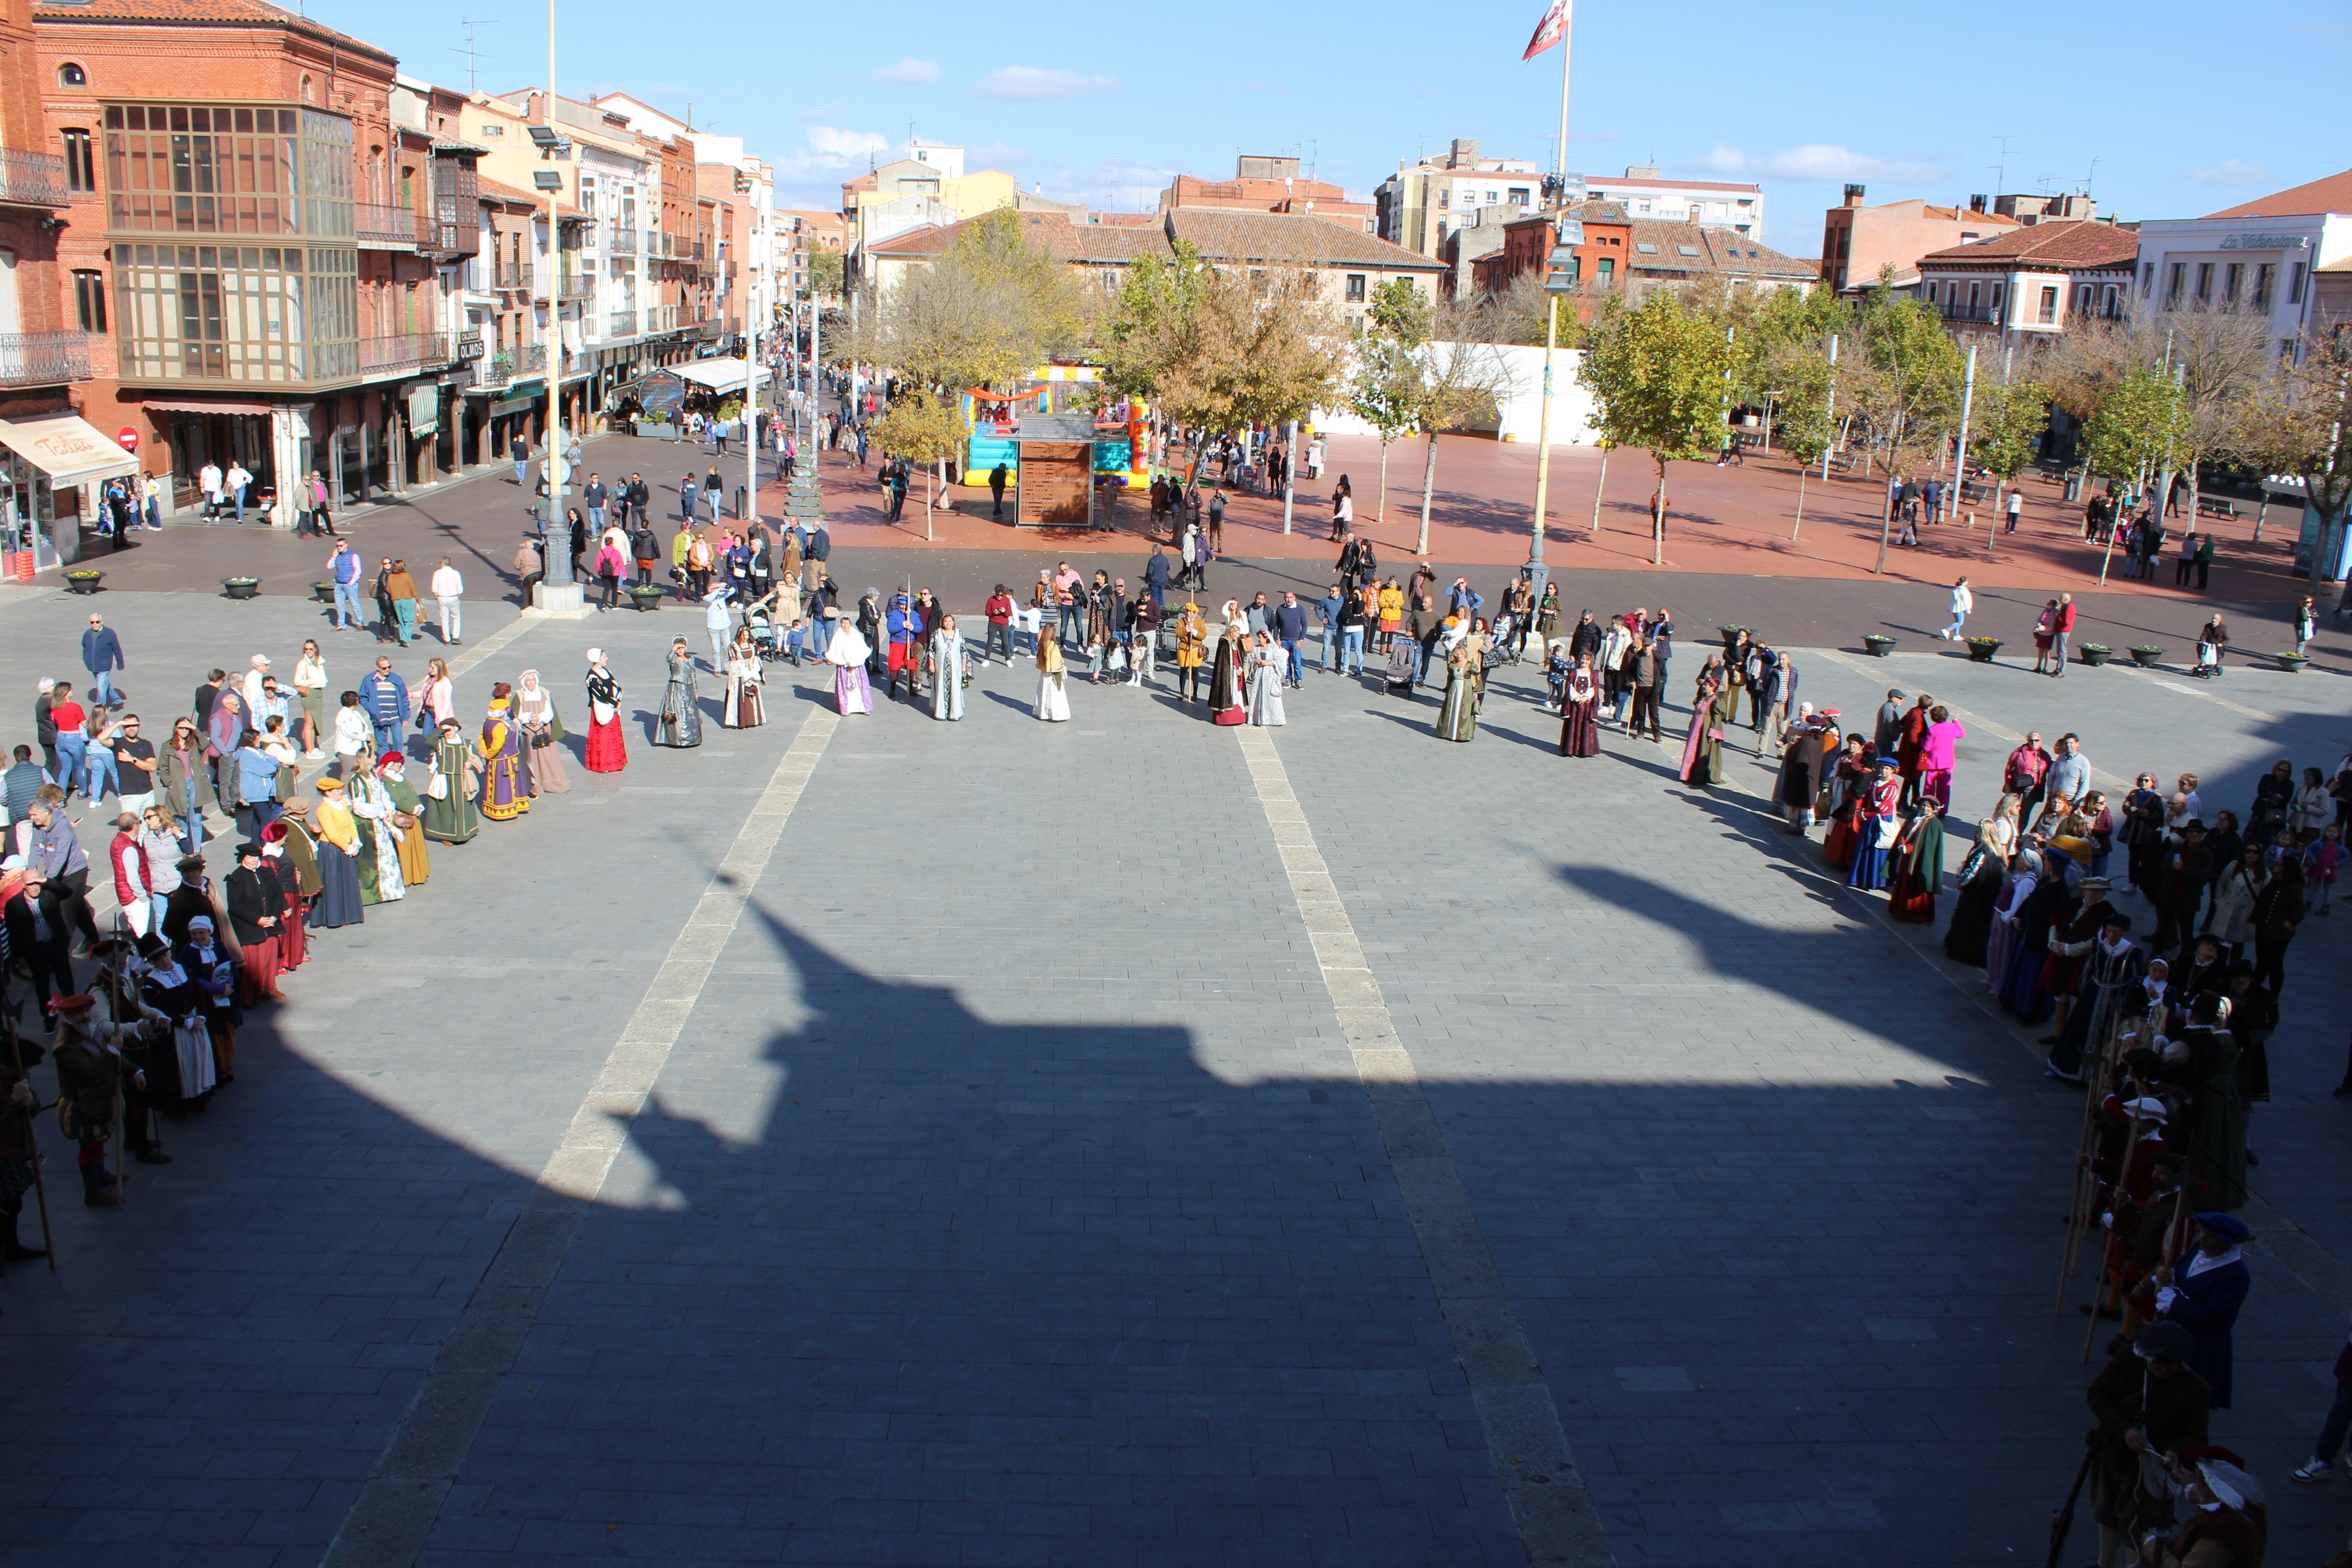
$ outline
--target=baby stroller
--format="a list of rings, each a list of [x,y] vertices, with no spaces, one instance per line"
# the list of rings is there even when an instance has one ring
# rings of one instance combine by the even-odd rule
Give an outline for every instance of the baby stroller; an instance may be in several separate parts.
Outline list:
[[[755,606],[748,613],[747,621],[755,647],[763,662],[780,658],[782,648],[781,638],[767,610],[762,606]]]
[[[1490,631],[1491,647],[1486,662],[1490,666],[1518,663],[1519,656],[1516,646],[1517,639],[1515,633],[1515,617],[1507,611],[1496,616]]]
[[[1408,634],[1401,631],[1391,641],[1388,653],[1388,662],[1383,677],[1383,689],[1388,694],[1412,698],[1415,688],[1420,645]]]

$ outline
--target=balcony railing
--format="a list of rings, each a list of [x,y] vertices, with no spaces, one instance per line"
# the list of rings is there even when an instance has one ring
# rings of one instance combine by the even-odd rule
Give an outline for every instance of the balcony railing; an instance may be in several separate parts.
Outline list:
[[[404,206],[365,203],[353,203],[356,242],[361,247],[405,250],[429,246],[437,235],[422,215]]]
[[[561,299],[571,300],[583,299],[593,294],[594,279],[593,275],[583,273],[563,274],[560,279],[559,295]]]
[[[636,335],[638,329],[638,315],[635,310],[612,311],[607,317],[606,336],[612,338],[625,338]]]
[[[68,204],[65,162],[62,155],[0,149],[0,204],[29,206],[61,207]]]
[[[452,363],[457,360],[452,335],[441,332],[411,332],[360,339],[359,343],[359,364],[362,374],[407,371]]]
[[[1974,304],[1962,304],[1956,302],[1946,302],[1941,308],[1944,319],[1948,321],[1997,323],[2003,320],[2003,306],[1997,304],[1981,303]]]
[[[494,288],[499,291],[530,291],[533,287],[533,267],[528,264],[520,265],[502,265],[495,268]]]
[[[84,381],[89,378],[89,333],[77,330],[50,332],[0,334],[0,385],[12,387]]]
[[[605,249],[610,253],[634,255],[639,248],[638,233],[635,228],[615,226],[607,227],[604,237]]]

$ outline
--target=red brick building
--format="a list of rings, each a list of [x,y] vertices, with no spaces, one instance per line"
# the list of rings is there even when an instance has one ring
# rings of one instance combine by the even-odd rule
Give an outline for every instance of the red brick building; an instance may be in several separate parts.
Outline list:
[[[1600,297],[1621,289],[1630,270],[1632,224],[1620,205],[1612,203],[1587,202],[1561,215],[1582,224],[1583,244],[1571,247],[1568,272],[1576,287],[1569,300],[1580,320],[1590,321]],[[1475,279],[1480,292],[1496,293],[1507,289],[1520,274],[1548,272],[1549,256],[1554,247],[1555,218],[1545,216],[1519,220],[1506,226],[1502,248],[1473,264]]]
[[[259,0],[83,0],[32,7],[46,134],[67,160],[70,203],[59,255],[91,333],[91,376],[80,397],[91,424],[134,431],[149,470],[170,475],[173,500],[192,503],[195,473],[208,462],[241,462],[279,500],[272,521],[291,526],[289,482],[317,469],[345,500],[394,493],[435,468],[434,443],[411,432],[430,429],[456,351],[442,303],[443,268],[475,250],[471,149],[432,134],[422,103],[394,116],[396,62],[387,52]],[[103,298],[103,318],[79,303],[94,290]]]

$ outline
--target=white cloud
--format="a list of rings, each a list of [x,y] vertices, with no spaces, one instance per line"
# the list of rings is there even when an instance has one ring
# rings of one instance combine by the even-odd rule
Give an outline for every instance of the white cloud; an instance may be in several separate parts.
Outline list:
[[[1814,143],[1755,156],[1718,142],[1706,153],[1685,162],[1682,167],[1691,172],[1802,183],[1830,183],[1874,180],[1915,184],[1947,179],[1947,171],[1931,163],[1885,159],[1851,151],[1841,145]]]
[[[864,79],[876,83],[917,86],[936,85],[942,78],[941,68],[936,62],[906,57],[897,62],[867,75]]]
[[[885,133],[863,132],[814,123],[807,127],[802,146],[775,163],[776,176],[779,186],[809,190],[847,173],[862,173],[870,160],[891,145]]]
[[[2271,181],[2272,175],[2266,165],[2261,163],[2248,163],[2232,157],[2213,167],[2189,171],[2189,178],[2206,184],[2223,186],[2242,186],[2265,184]]]
[[[1120,90],[1124,85],[1118,78],[1105,75],[1082,76],[1073,71],[1010,65],[982,79],[971,89],[974,96],[1004,101],[1040,101]]]

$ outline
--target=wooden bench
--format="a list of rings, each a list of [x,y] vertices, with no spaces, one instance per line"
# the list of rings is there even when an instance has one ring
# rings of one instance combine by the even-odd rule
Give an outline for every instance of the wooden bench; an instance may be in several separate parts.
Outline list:
[[[1842,474],[1852,474],[1859,465],[1860,458],[1858,454],[1849,452],[1830,457],[1828,466],[1832,471]]]
[[[1991,487],[1965,480],[1960,485],[1960,499],[1963,504],[1978,504],[1985,500],[1992,492]]]
[[[2206,495],[2198,497],[2197,512],[2199,516],[2210,516],[2235,520],[2239,514],[2234,501],[2227,497]]]

